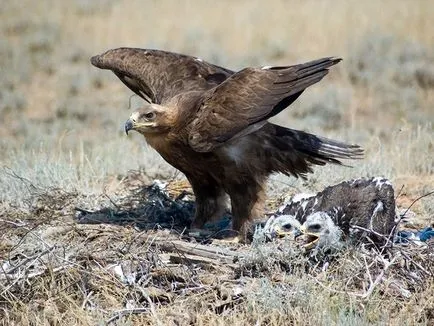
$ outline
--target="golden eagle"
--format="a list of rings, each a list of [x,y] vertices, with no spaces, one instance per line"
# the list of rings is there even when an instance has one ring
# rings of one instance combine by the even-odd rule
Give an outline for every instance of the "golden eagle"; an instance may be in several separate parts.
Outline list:
[[[226,207],[226,196],[230,196],[233,219],[232,228],[245,237],[253,222],[263,216],[264,184],[270,173],[278,172],[304,178],[312,169],[312,165],[323,165],[327,163],[341,164],[340,159],[361,158],[363,151],[358,145],[350,145],[297,130],[286,128],[266,121],[294,102],[306,88],[318,82],[327,74],[330,67],[340,62],[340,58],[329,57],[291,66],[279,66],[256,68],[249,67],[236,72],[206,62],[195,57],[163,51],[133,48],[117,48],[91,58],[91,63],[96,67],[113,71],[123,83],[147,102],[144,106],[134,112],[125,124],[126,132],[134,130],[144,135],[147,142],[170,164],[185,174],[193,189],[196,200],[196,211],[192,227],[201,228],[208,221],[220,219]]]

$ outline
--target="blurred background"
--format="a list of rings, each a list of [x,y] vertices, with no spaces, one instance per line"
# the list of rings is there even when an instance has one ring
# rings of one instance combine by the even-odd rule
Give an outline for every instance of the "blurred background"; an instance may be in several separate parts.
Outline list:
[[[107,190],[116,192],[120,186],[120,177],[133,169],[142,169],[151,178],[182,177],[165,163],[144,141],[139,135],[125,136],[121,127],[130,114],[128,110],[131,93],[111,72],[98,70],[89,63],[90,57],[108,49],[122,46],[163,49],[197,56],[207,61],[235,70],[248,66],[295,64],[325,56],[339,56],[344,59],[325,79],[305,92],[297,102],[273,120],[283,125],[362,145],[367,151],[363,160],[350,163],[354,168],[319,167],[307,182],[275,175],[270,183],[270,195],[277,191],[318,191],[330,184],[354,177],[381,175],[391,179],[400,195],[398,201],[404,207],[434,187],[434,25],[434,2],[429,0],[366,0],[301,0],[177,1],[173,0],[137,1],[106,0],[22,1],[2,0],[0,12],[0,203],[4,205],[25,205],[30,191],[22,177],[39,187],[57,187],[77,190],[84,194],[97,194]],[[434,216],[434,200],[430,196],[414,206],[426,219]],[[140,99],[131,97],[132,109],[140,106]]]

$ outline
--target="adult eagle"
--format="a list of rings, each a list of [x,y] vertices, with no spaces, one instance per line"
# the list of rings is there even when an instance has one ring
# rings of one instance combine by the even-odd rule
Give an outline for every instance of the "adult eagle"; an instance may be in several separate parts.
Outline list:
[[[328,68],[340,62],[340,58],[329,57],[291,66],[248,68],[235,72],[206,62],[198,58],[164,51],[133,48],[117,48],[91,58],[91,63],[98,68],[111,70],[133,91],[148,103],[133,113],[125,124],[126,132],[134,130],[144,135],[147,142],[170,164],[185,174],[193,189],[196,199],[196,211],[192,227],[201,228],[205,222],[218,220],[226,208],[226,194],[230,196],[233,219],[232,227],[244,237],[251,228],[252,222],[263,216],[264,184],[270,173],[277,172],[305,178],[306,173],[312,172],[312,165],[323,165],[327,163],[342,164],[338,159],[360,158],[363,152],[359,146],[347,144],[269,123],[267,120],[282,111],[298,98],[306,88],[320,81],[328,72]]]

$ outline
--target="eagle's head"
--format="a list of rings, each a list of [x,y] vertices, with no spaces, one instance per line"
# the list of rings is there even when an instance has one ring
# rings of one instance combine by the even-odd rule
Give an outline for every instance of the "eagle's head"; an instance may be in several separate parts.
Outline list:
[[[142,134],[159,133],[168,131],[174,124],[174,118],[172,112],[167,108],[157,104],[151,103],[147,104],[133,112],[129,118],[125,123],[125,131],[127,135],[130,130],[134,130]]]
[[[342,245],[341,239],[342,235],[342,230],[336,225],[328,214],[324,212],[317,212],[308,216],[303,224],[300,229],[306,238],[305,248],[310,249],[315,248],[340,248]]]
[[[300,222],[293,216],[289,215],[282,215],[280,216],[272,216],[266,223],[263,229],[264,234],[270,239],[283,237],[290,236],[292,240],[299,235],[299,230],[301,226]]]

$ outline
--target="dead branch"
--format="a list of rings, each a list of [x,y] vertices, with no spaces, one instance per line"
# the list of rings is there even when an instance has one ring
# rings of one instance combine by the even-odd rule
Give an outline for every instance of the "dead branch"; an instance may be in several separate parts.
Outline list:
[[[369,277],[370,283],[370,285],[368,289],[365,293],[357,295],[358,296],[365,300],[367,300],[372,294],[374,290],[379,284],[382,280],[384,275],[389,268],[389,267],[393,265],[398,256],[396,256],[389,262],[383,258],[382,257],[382,261],[384,265],[384,267],[376,278],[372,283],[372,278],[370,274],[369,268],[367,264],[366,260],[365,260],[367,271]]]
[[[215,259],[213,259],[206,257],[195,255],[185,254],[179,255],[175,255],[171,254],[173,255],[169,255],[170,262],[176,264],[199,264],[206,265],[211,267],[215,265],[216,263]],[[236,269],[237,265],[226,262],[225,266],[229,267],[232,269]]]
[[[117,311],[114,316],[113,316],[105,322],[108,325],[112,323],[126,315],[133,314],[138,314],[150,312],[148,311],[151,309],[147,308],[133,308],[131,309],[125,309]]]
[[[399,224],[404,217],[405,217],[407,213],[414,204],[421,199],[429,196],[434,194],[434,191],[430,191],[432,192],[429,192],[420,196],[414,200],[413,201],[405,211],[401,215],[399,219],[396,224],[396,225],[400,225]]]
[[[177,240],[173,240],[169,241],[163,239],[159,239],[155,242],[162,250],[172,252],[178,252],[186,254],[200,257],[204,257],[215,262],[217,261],[221,263],[231,264],[238,260],[240,256],[240,253],[233,252],[229,250],[219,247],[211,245],[204,245]]]

